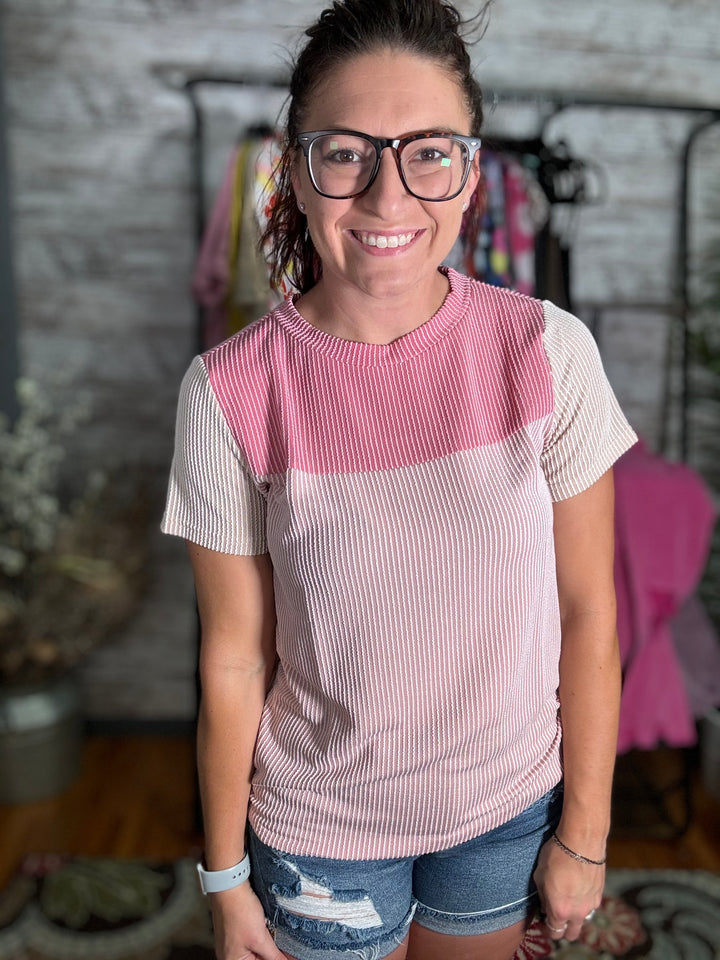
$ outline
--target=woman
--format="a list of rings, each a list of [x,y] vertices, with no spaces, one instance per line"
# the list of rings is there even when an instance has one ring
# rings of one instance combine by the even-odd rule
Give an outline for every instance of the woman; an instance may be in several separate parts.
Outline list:
[[[300,294],[192,364],[182,387],[175,458],[164,529],[188,539],[202,625],[198,755],[206,835],[201,881],[210,895],[220,960],[351,957],[510,959],[539,901],[550,934],[572,940],[601,899],[619,697],[619,666],[614,623],[611,465],[635,440],[608,386],[592,341],[580,322],[553,306],[481,284],[441,267],[478,195],[481,96],[472,74],[457,11],[442,0],[343,0],[321,14],[295,66],[277,202],[266,234],[274,251],[276,277],[291,275]]]

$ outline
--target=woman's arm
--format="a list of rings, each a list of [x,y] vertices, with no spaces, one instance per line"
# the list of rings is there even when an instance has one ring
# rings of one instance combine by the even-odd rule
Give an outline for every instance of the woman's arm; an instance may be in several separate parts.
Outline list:
[[[202,633],[200,656],[201,696],[198,725],[198,766],[204,825],[206,869],[214,871],[232,867],[244,858],[245,834],[255,743],[264,701],[275,664],[275,615],[271,564],[268,556],[229,556],[188,543],[193,568]],[[281,957],[266,929],[261,907],[247,881],[234,889],[209,895],[213,914],[217,957],[221,960],[242,956],[276,960]]]
[[[616,753],[621,676],[616,629],[616,612],[613,571],[614,551],[613,523],[614,507],[612,470],[607,472],[589,490],[554,505],[554,533],[562,634],[559,695],[563,733],[564,803],[557,836],[567,848],[590,860],[604,860],[609,829],[612,779]],[[550,842],[542,850],[536,877],[548,926],[556,932],[565,927],[564,937],[575,940],[586,915],[600,904],[604,882],[604,867],[576,861],[556,843]]]

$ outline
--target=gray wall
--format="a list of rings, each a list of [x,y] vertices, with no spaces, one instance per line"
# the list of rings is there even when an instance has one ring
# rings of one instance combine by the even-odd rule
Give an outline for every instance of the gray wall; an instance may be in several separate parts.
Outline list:
[[[282,74],[291,40],[323,3],[276,0],[4,0],[3,33],[9,144],[12,174],[21,359],[24,371],[47,381],[61,373],[60,398],[82,385],[94,396],[94,419],[75,452],[79,470],[98,464],[139,464],[159,505],[169,464],[177,386],[194,348],[194,313],[188,290],[194,254],[191,155],[191,111],[179,84],[190,72]],[[576,153],[599,164],[605,182],[604,199],[565,223],[574,243],[574,294],[578,303],[622,304],[608,315],[601,339],[609,374],[631,419],[653,444],[660,437],[662,373],[668,330],[665,306],[674,298],[679,150],[691,123],[684,113],[596,109],[564,111],[549,127],[552,136],[566,138]],[[484,86],[711,105],[720,104],[720,7],[715,0],[496,0],[486,38],[473,49],[478,75]],[[151,591],[140,615],[120,639],[91,656],[84,672],[88,712],[94,718],[184,719],[192,715],[195,625],[191,585],[181,544],[157,536],[150,570]],[[210,125],[207,194],[212,197],[231,144],[245,123],[275,117],[282,98],[267,92],[208,89],[201,93]],[[708,234],[706,197],[716,170],[720,135],[714,130],[698,146],[693,178],[694,246]],[[520,134],[536,132],[545,106],[526,107],[503,99],[487,120],[489,132]]]
[[[14,387],[18,372],[16,302],[13,263],[9,170],[6,142],[6,122],[5,109],[3,47],[0,37],[0,412],[13,421],[17,411],[17,404]]]

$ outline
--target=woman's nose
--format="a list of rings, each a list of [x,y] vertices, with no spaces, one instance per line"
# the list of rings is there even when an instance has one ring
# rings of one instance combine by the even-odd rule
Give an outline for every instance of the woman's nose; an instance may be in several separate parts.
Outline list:
[[[365,196],[371,205],[379,210],[393,210],[398,204],[403,202],[410,195],[406,189],[401,177],[397,157],[392,147],[385,147],[382,152],[378,172],[374,181]]]

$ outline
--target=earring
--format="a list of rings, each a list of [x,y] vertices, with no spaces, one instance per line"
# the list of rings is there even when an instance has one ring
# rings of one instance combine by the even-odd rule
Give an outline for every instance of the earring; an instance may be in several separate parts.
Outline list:
[[[467,211],[468,207],[468,202],[464,202],[462,206],[462,210],[463,212]]]
[[[305,213],[306,207],[305,203],[300,202],[298,205],[300,212]]]

